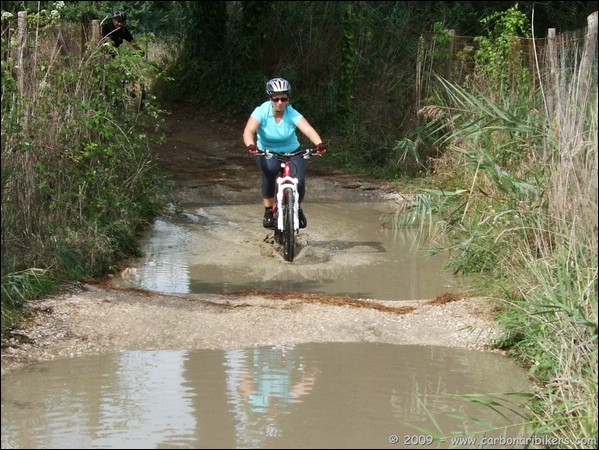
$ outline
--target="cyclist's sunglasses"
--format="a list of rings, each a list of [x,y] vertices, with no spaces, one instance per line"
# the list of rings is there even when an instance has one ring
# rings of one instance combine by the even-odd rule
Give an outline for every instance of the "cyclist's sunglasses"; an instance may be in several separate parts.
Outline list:
[[[271,99],[274,103],[278,103],[279,101],[283,102],[287,102],[288,101],[288,97],[271,97]]]

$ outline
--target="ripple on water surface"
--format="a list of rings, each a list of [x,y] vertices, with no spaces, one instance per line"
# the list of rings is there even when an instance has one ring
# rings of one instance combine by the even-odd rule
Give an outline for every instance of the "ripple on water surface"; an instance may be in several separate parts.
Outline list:
[[[2,448],[156,448],[175,447],[198,448],[373,448],[405,446],[404,442],[388,443],[391,435],[428,438],[423,429],[446,433],[473,432],[488,428],[487,436],[501,435],[498,428],[519,423],[518,412],[521,397],[507,394],[528,389],[525,373],[500,354],[438,347],[401,346],[364,343],[334,343],[330,344],[303,344],[221,350],[141,351],[58,360],[34,365],[2,377]],[[480,404],[486,397],[498,402],[497,408],[505,417]],[[436,441],[429,445],[407,445],[423,448],[450,448],[452,443]],[[477,395],[479,402],[466,401],[466,395]],[[519,426],[507,428],[512,436],[518,433]]]

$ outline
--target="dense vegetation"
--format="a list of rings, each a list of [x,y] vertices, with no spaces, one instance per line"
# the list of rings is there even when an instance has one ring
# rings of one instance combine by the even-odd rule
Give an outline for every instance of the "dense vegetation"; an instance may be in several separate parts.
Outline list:
[[[584,38],[587,16],[597,9],[597,2],[207,2],[2,2],[2,331],[9,330],[18,320],[24,303],[45,294],[59,281],[103,274],[113,269],[120,259],[137,251],[136,236],[166,204],[168,186],[153,164],[147,148],[160,136],[161,99],[219,106],[232,116],[245,116],[264,98],[263,83],[272,76],[285,76],[293,85],[293,100],[327,138],[334,164],[397,181],[409,199],[391,222],[396,226],[420,226],[427,230],[431,249],[450,252],[450,269],[483,280],[476,294],[496,297],[507,337],[498,344],[527,366],[539,386],[530,403],[530,430],[570,440],[569,448],[589,448],[574,438],[597,438],[597,37]],[[53,28],[59,23],[66,37],[70,26],[108,17],[113,9],[126,9],[132,30],[145,51],[145,58],[124,48],[116,59],[106,61],[102,45],[82,45],[79,52],[56,52]],[[27,8],[30,28],[38,38],[31,44],[26,72],[19,72],[19,53],[13,50],[15,22],[8,13]],[[140,81],[149,88],[144,110],[134,109],[124,86],[125,78]],[[550,26],[567,37],[550,48],[544,38]],[[458,51],[451,48],[455,36],[472,36]],[[520,51],[524,41],[533,52]]]

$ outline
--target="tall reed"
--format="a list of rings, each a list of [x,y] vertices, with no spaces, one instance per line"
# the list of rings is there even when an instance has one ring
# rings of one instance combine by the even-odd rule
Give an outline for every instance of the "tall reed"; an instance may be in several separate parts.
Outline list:
[[[507,267],[508,275],[514,278],[513,287],[520,300],[513,305],[522,310],[521,321],[509,330],[527,333],[533,329],[535,334],[516,344],[543,383],[537,394],[538,401],[533,408],[541,431],[548,432],[569,443],[568,448],[589,448],[593,437],[597,443],[597,384],[598,376],[597,346],[598,326],[597,309],[598,287],[598,215],[597,176],[598,150],[597,131],[597,60],[596,32],[585,40],[560,40],[555,44],[554,67],[560,67],[554,83],[543,85],[554,101],[553,106],[548,105],[544,144],[548,168],[544,194],[546,214],[539,217],[527,240],[519,243],[517,255],[520,264]]]
[[[397,224],[429,223],[435,242],[450,252],[449,267],[458,272],[475,275],[472,289],[497,299],[498,318],[505,328],[505,335],[495,344],[505,349],[527,367],[536,385],[534,400],[529,403],[533,434],[549,434],[568,448],[587,448],[597,442],[597,340],[598,252],[597,167],[597,60],[596,31],[586,36],[566,35],[547,56],[555,59],[544,64],[547,69],[539,89],[533,90],[526,84],[511,87],[507,96],[497,94],[505,91],[482,75],[473,79],[468,86],[458,86],[439,79],[440,98],[445,99],[435,132],[443,132],[442,147],[449,149],[437,162],[451,177],[452,189],[424,188],[400,214]]]

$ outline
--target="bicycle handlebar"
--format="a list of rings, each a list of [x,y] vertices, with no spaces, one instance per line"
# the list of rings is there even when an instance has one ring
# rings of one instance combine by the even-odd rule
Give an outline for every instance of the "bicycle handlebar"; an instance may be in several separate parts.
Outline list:
[[[312,156],[322,156],[322,152],[317,152],[315,148],[304,148],[306,149],[301,149],[291,152],[285,152],[281,153],[272,151],[267,149],[258,149],[258,152],[254,155],[264,155],[267,159],[273,158],[284,161],[291,159],[294,157],[302,155],[304,159],[308,159]]]

